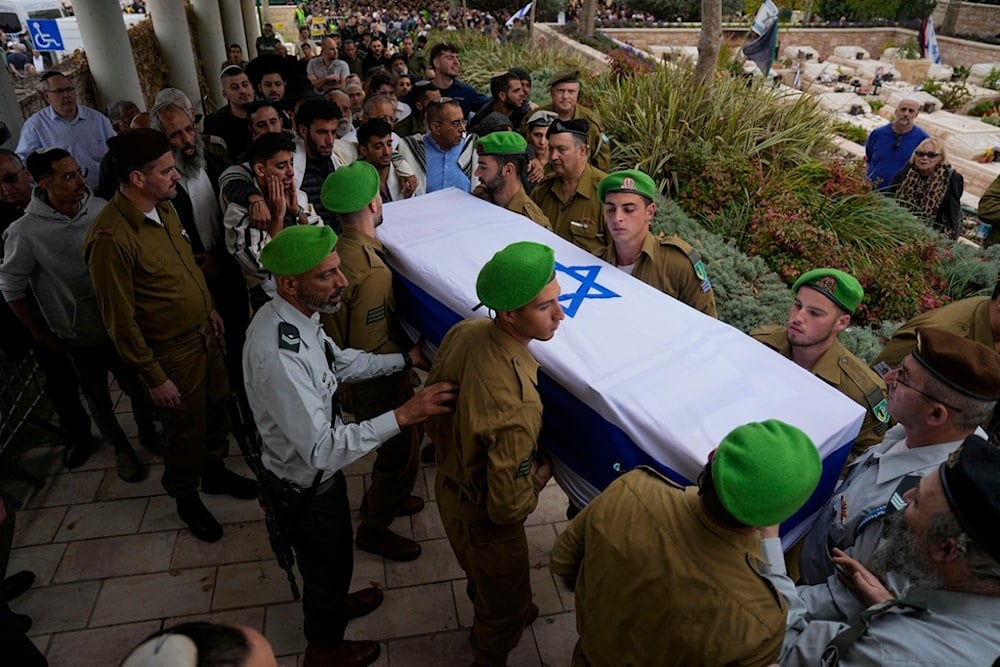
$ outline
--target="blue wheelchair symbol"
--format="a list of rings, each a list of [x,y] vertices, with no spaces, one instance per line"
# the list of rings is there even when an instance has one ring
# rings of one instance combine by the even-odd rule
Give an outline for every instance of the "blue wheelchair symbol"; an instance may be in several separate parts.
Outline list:
[[[58,25],[56,21],[51,19],[43,20],[37,19],[27,21],[30,36],[36,50],[43,51],[58,51],[65,50],[64,45]]]

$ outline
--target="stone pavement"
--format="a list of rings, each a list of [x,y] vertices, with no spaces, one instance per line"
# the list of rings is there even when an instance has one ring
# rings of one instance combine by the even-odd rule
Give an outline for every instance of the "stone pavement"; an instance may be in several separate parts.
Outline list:
[[[205,503],[225,527],[225,537],[215,544],[200,543],[181,523],[159,483],[163,463],[139,446],[137,452],[150,471],[147,480],[129,485],[117,479],[112,448],[102,442],[86,465],[69,472],[61,464],[62,448],[29,431],[19,439],[31,442],[20,458],[24,467],[44,477],[45,487],[35,490],[21,482],[3,483],[26,503],[18,514],[9,574],[29,568],[38,575],[34,587],[10,604],[13,611],[28,614],[35,620],[29,635],[54,667],[115,666],[139,640],[165,626],[188,620],[212,620],[250,625],[261,631],[271,643],[282,667],[300,665],[304,648],[300,603],[293,601],[286,578],[273,559],[258,503],[205,495]],[[435,467],[425,466],[414,492],[428,501],[424,512],[395,521],[393,529],[422,543],[423,555],[411,563],[396,563],[356,550],[352,589],[378,584],[386,593],[384,605],[369,616],[351,621],[347,636],[352,639],[378,639],[382,645],[381,667],[469,665],[471,659],[466,642],[473,612],[465,593],[465,580],[446,539],[433,496]],[[542,493],[537,510],[527,520],[534,598],[541,614],[508,659],[511,666],[568,665],[577,637],[572,595],[548,569],[548,552],[565,522],[566,497],[552,481]],[[358,509],[374,458],[374,453],[345,469],[352,508]],[[119,417],[130,436],[136,434],[127,399],[119,399]],[[241,458],[232,456],[228,465],[246,474]]]

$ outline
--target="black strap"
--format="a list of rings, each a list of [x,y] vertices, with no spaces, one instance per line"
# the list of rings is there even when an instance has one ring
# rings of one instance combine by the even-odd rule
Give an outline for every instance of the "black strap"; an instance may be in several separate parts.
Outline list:
[[[892,611],[901,611],[905,613],[916,613],[921,614],[927,611],[926,603],[892,599],[872,606],[865,610],[851,626],[841,632],[829,642],[824,650],[820,663],[821,667],[835,667],[840,664],[840,660],[857,640],[867,632],[874,618]]]

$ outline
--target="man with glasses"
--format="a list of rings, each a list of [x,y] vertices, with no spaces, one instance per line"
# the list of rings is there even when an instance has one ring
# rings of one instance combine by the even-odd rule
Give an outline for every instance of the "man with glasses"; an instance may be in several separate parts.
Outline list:
[[[873,130],[870,134],[865,146],[868,179],[880,190],[889,187],[895,175],[902,169],[921,142],[928,138],[928,134],[914,123],[920,111],[920,104],[914,99],[903,99],[896,107],[893,122]]]
[[[108,118],[92,108],[79,104],[74,83],[60,72],[51,70],[41,76],[41,93],[49,106],[37,112],[24,121],[16,151],[23,161],[34,151],[42,147],[57,146],[66,148],[87,172],[86,185],[92,189],[98,188],[100,161],[108,150],[105,141],[116,134]]]
[[[409,165],[413,166],[418,183],[416,191],[432,192],[452,187],[472,192],[474,173],[479,161],[475,150],[476,134],[465,135],[466,122],[459,101],[446,97],[430,100],[426,113],[428,133],[402,137],[398,147],[399,152]]]
[[[804,273],[793,285],[794,299],[789,311],[786,325],[763,326],[750,331],[751,336],[837,389],[866,409],[865,419],[848,458],[848,463],[872,446],[882,441],[889,425],[885,382],[839,342],[838,334],[850,325],[851,317],[864,298],[863,288],[853,276],[835,269],[821,268]]]
[[[916,345],[897,367],[885,375],[888,391],[888,412],[899,423],[887,432],[882,443],[871,448],[848,467],[844,480],[818,515],[805,539],[799,561],[802,583],[817,584],[825,582],[834,572],[831,552],[835,548],[843,550],[867,567],[881,535],[883,517],[905,505],[901,498],[923,477],[945,462],[970,434],[986,435],[978,426],[993,410],[1000,395],[1000,356],[992,348],[943,330],[920,327],[916,332]]]

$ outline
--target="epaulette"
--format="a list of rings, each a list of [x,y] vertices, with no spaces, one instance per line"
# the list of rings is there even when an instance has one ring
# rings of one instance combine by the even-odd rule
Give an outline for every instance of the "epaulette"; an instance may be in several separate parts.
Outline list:
[[[881,435],[887,430],[890,418],[887,408],[887,400],[885,390],[876,382],[872,376],[877,374],[862,363],[856,362],[846,355],[842,355],[838,361],[839,366],[844,374],[850,378],[864,394],[865,404],[880,423],[875,430],[876,434]]]
[[[707,292],[712,289],[712,285],[707,273],[704,263],[699,254],[689,243],[677,236],[668,236],[662,233],[656,237],[661,246],[672,246],[677,248],[683,252],[692,264],[695,275],[701,283],[700,285],[702,292]]]
[[[280,322],[278,327],[279,337],[279,349],[284,349],[293,352],[298,352],[301,344],[299,331],[295,326],[285,322]]]

